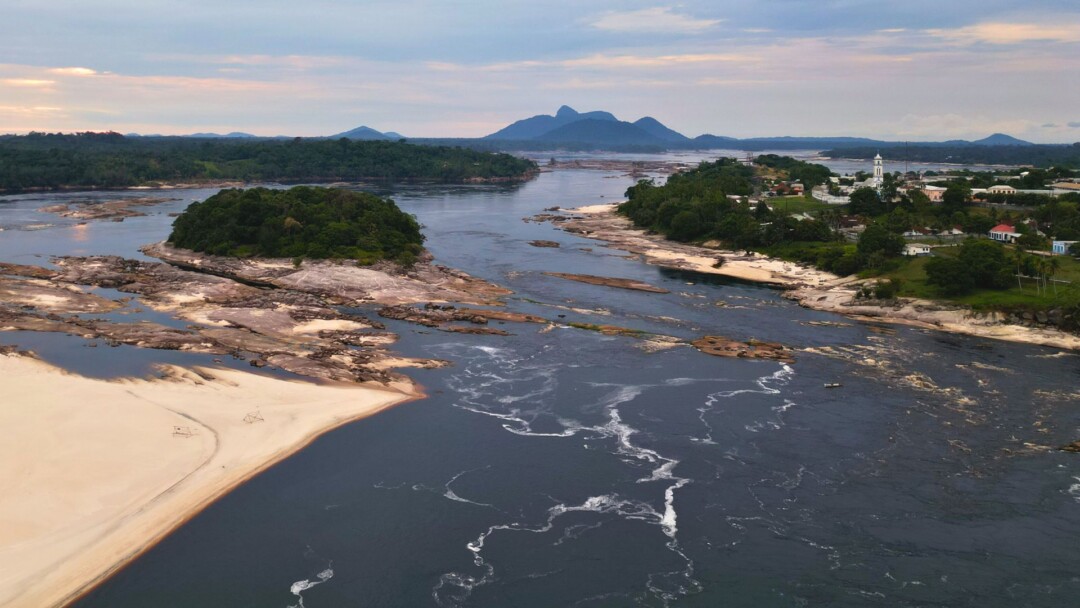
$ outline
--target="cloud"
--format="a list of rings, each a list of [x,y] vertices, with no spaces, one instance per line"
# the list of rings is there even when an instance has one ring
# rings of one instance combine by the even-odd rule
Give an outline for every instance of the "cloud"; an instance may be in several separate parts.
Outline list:
[[[40,88],[47,87],[55,84],[55,81],[49,80],[26,78],[10,78],[0,80],[0,82],[7,86],[17,87]]]
[[[1041,125],[1042,128],[1053,129],[1057,129],[1059,125],[1055,124],[1057,123],[1045,123]]]
[[[611,55],[599,54],[558,62],[562,67],[573,68],[581,67],[606,69],[611,68],[634,68],[716,63],[737,63],[753,61],[752,56],[737,54],[711,53],[695,53],[693,54],[681,54],[650,56],[632,55]]]
[[[653,8],[624,12],[609,12],[592,21],[590,25],[597,29],[615,32],[648,32],[693,34],[702,32],[719,24],[723,20],[705,19],[699,19],[673,12],[672,7],[657,7]]]
[[[1004,45],[1031,42],[1058,42],[1067,43],[1080,42],[1080,23],[1039,24],[1035,23],[1016,23],[988,22],[954,29],[930,29],[924,31],[929,35],[963,44],[983,43]]]
[[[339,67],[354,62],[350,58],[339,56],[300,55],[235,54],[231,55],[195,55],[173,54],[160,56],[161,59],[171,61],[189,61],[195,63],[219,64],[233,66],[283,68],[297,70],[308,70],[324,68]]]
[[[519,71],[533,69],[551,68],[572,70],[577,69],[603,70],[610,69],[661,68],[666,67],[715,64],[732,64],[751,63],[759,61],[755,56],[735,53],[694,53],[663,55],[615,55],[599,53],[591,55],[559,60],[533,60],[487,64],[474,66],[445,62],[431,61],[424,64],[429,69],[441,72],[462,72],[471,70],[483,72]]]
[[[89,68],[81,67],[64,67],[60,68],[53,68],[47,71],[53,74],[69,76],[89,76],[98,75],[97,71]]]
[[[1067,126],[1071,128],[1080,128],[1080,121],[1072,121],[1067,123]]]

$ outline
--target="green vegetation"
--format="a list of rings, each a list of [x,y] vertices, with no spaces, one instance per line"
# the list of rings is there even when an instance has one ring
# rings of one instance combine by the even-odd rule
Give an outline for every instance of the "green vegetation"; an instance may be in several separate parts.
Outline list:
[[[970,292],[976,288],[993,289],[1002,289],[1009,285],[1011,278],[1010,263],[1002,246],[989,240],[966,239],[960,247],[956,257],[935,257],[926,264],[927,283],[938,287],[945,295],[956,295]]]
[[[370,194],[340,189],[300,186],[285,191],[264,188],[224,190],[202,202],[193,203],[175,220],[169,240],[175,246],[216,255],[293,258],[294,266],[299,266],[304,258],[332,258],[353,259],[367,265],[386,258],[410,266],[422,251],[423,237],[415,218],[401,211],[393,201]]]
[[[774,154],[758,155],[754,162],[757,166],[784,171],[790,180],[801,182],[805,187],[808,193],[813,187],[826,183],[831,175],[831,171],[824,165],[810,163],[785,156],[781,156]]]
[[[322,182],[360,180],[425,180],[454,183],[478,179],[517,179],[536,169],[535,162],[505,154],[495,154],[459,148],[421,146],[398,142],[309,139],[266,140],[240,140],[157,137],[131,138],[114,133],[38,134],[0,137],[0,191],[65,188],[119,188],[163,182],[229,180],[247,181]]]

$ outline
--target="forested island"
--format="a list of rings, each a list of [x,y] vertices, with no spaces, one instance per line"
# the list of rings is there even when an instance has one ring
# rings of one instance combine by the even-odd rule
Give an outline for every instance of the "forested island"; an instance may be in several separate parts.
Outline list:
[[[424,238],[414,217],[401,211],[394,202],[371,194],[336,188],[300,186],[285,190],[262,188],[224,190],[202,202],[193,203],[175,221],[168,242],[178,247],[208,254],[242,257],[293,258],[298,265],[303,258],[320,259],[332,258],[356,260],[363,265],[387,259],[409,267],[421,252]]]
[[[636,227],[661,233],[671,240],[766,254],[771,257],[808,264],[841,276],[855,275],[868,280],[860,298],[886,300],[899,296],[945,300],[983,310],[996,310],[1018,315],[1038,313],[1063,328],[1080,329],[1080,263],[1070,255],[1050,255],[1050,236],[1071,243],[1080,239],[1080,194],[1025,195],[1005,206],[981,202],[972,196],[972,185],[989,179],[988,175],[960,172],[946,181],[942,201],[933,204],[919,187],[907,185],[899,174],[886,174],[881,188],[857,187],[846,205],[830,205],[808,197],[763,197],[753,203],[748,197],[761,195],[765,182],[801,179],[807,189],[830,182],[829,169],[794,159],[769,155],[758,157],[753,166],[723,158],[671,176],[663,186],[646,179],[629,188],[618,212],[631,220]],[[1065,169],[1027,171],[1022,179],[1073,175]],[[989,231],[1005,226],[1013,235],[1004,242],[987,238]],[[926,245],[910,252],[908,245]]]
[[[402,142],[335,139],[232,140],[171,137],[126,137],[117,133],[50,134],[34,133],[24,136],[0,136],[0,191],[72,188],[120,188],[178,183],[206,183],[220,181],[324,182],[370,180],[404,181],[409,180],[457,183],[476,181],[511,181],[529,178],[538,169],[534,162],[510,155],[458,148],[414,145]]]

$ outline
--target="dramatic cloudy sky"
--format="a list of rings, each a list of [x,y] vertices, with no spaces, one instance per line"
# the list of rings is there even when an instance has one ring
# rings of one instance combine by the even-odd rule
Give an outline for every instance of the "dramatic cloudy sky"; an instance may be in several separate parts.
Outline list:
[[[0,0],[0,132],[102,130],[166,134],[239,130],[265,135],[328,135],[363,124],[416,136],[482,136],[517,118],[553,111],[564,103],[581,110],[606,109],[627,120],[650,115],[689,135],[852,135],[917,140],[984,136],[997,130],[1043,143],[1080,141],[1080,2],[1073,0],[919,0],[689,0],[676,4],[631,1],[505,0]]]

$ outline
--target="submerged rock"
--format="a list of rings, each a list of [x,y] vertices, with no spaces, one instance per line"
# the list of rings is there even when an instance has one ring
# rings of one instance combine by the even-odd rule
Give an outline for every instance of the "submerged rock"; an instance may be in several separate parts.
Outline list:
[[[624,289],[666,294],[671,292],[669,290],[651,285],[643,282],[624,278],[602,277],[589,275],[553,272],[544,272],[545,275],[588,284],[599,285],[619,288]]]

